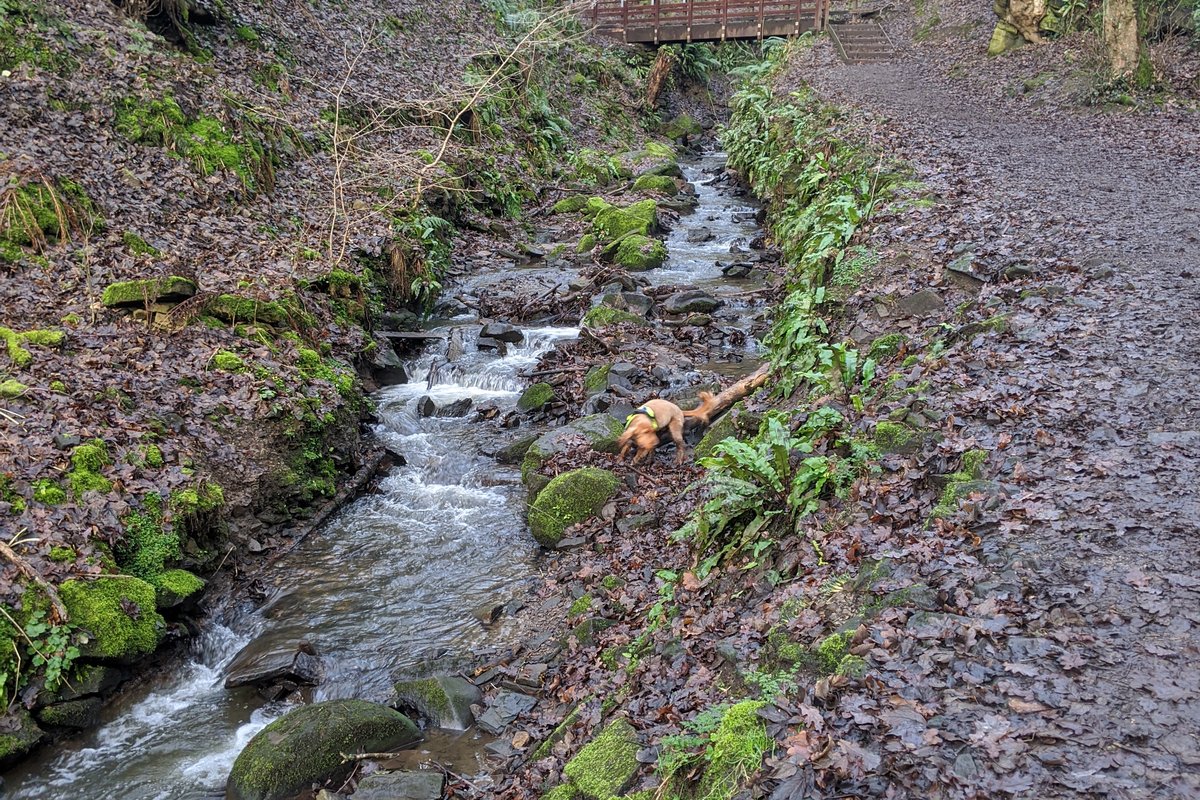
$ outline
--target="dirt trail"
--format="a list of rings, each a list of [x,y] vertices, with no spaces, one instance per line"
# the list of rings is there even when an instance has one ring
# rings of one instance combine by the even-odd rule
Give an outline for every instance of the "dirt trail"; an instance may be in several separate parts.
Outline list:
[[[1066,290],[1032,302],[1013,301],[1009,331],[973,372],[978,385],[1008,394],[1014,413],[966,420],[966,427],[992,448],[1012,437],[1003,479],[1022,484],[1006,510],[1029,510],[1027,528],[1003,541],[1016,574],[1002,572],[993,584],[976,586],[977,600],[1014,618],[976,664],[957,662],[944,668],[946,728],[962,727],[986,755],[963,758],[964,747],[948,741],[934,759],[950,765],[962,785],[935,795],[1003,791],[1025,796],[1182,797],[1200,794],[1200,611],[1200,407],[1194,368],[1200,360],[1200,138],[1195,119],[1039,112],[1026,103],[995,99],[973,87],[948,81],[936,54],[912,51],[893,63],[857,66],[823,64],[807,76],[828,99],[885,118],[886,149],[915,165],[922,179],[954,208],[946,233],[949,242],[974,240],[986,273],[1021,264]]]

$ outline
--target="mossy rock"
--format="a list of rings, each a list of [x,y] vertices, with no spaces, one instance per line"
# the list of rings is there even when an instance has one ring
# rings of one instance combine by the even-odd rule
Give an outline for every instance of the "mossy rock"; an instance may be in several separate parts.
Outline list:
[[[156,590],[156,605],[159,610],[165,610],[174,609],[188,604],[197,598],[203,590],[206,584],[204,580],[188,571],[180,569],[173,569],[162,572],[152,580]]]
[[[39,701],[48,704],[65,703],[92,695],[104,694],[117,687],[125,675],[119,667],[96,664],[83,664],[75,668],[68,681],[62,682],[55,692],[47,696],[39,696]]]
[[[7,399],[14,399],[19,397],[26,393],[28,386],[14,379],[7,379],[0,382],[0,398]]]
[[[482,694],[476,686],[465,679],[455,676],[439,676],[420,679],[402,681],[395,684],[393,705],[404,708],[412,708],[436,727],[457,730],[465,730],[474,722],[470,706],[481,702]]]
[[[630,323],[644,327],[648,324],[645,319],[637,315],[605,304],[601,304],[590,309],[580,321],[583,326],[593,328],[601,328],[622,323]]]
[[[147,304],[179,302],[195,295],[197,288],[192,280],[178,275],[161,278],[115,282],[107,286],[102,293],[101,301],[104,306],[111,308],[141,307]]]
[[[639,175],[639,179],[650,177],[665,177],[675,179],[684,179],[684,173],[677,163],[671,162],[656,165],[645,170]]]
[[[632,188],[636,191],[642,191],[659,193],[671,196],[678,194],[678,186],[673,178],[665,175],[655,175],[643,174],[636,179]]]
[[[597,241],[597,237],[592,233],[586,233],[581,239],[576,249],[576,254],[581,254],[589,252],[596,247]]]
[[[588,467],[574,470],[555,477],[543,489],[529,508],[529,524],[535,540],[544,547],[553,548],[561,539],[566,528],[594,516],[616,492],[619,485],[619,479],[610,471]]]
[[[165,622],[156,609],[156,593],[154,587],[138,578],[109,576],[90,581],[68,580],[59,587],[59,593],[72,622],[87,631],[92,638],[79,648],[83,657],[109,659],[128,664],[155,651],[165,628]]]
[[[868,352],[869,357],[879,362],[895,356],[905,345],[907,340],[903,334],[897,333],[888,333],[877,338],[870,344]]]
[[[552,208],[552,213],[557,214],[576,213],[582,210],[588,204],[588,199],[579,195],[566,198],[555,203]]]
[[[580,212],[585,219],[593,220],[602,211],[615,207],[607,201],[600,197],[592,197],[587,199]]]
[[[645,271],[661,267],[667,258],[668,253],[665,243],[655,238],[639,234],[630,234],[619,241],[612,255],[613,260],[616,265],[628,271]]]
[[[45,734],[36,724],[27,710],[17,704],[12,707],[7,715],[0,717],[0,726],[5,732],[0,734],[0,768],[6,767],[20,760],[37,746],[44,739]]]
[[[647,199],[623,208],[609,205],[597,212],[593,221],[594,231],[599,238],[605,241],[615,241],[630,234],[648,235],[657,229],[658,223],[656,201]]]
[[[18,332],[6,327],[0,327],[0,343],[3,343],[13,366],[20,368],[27,366],[33,361],[33,353],[24,345],[31,345],[54,348],[60,347],[65,341],[66,335],[63,331],[50,329],[34,330]]]
[[[987,49],[988,56],[996,56],[1025,44],[1025,41],[1017,30],[1015,26],[1003,21],[998,21],[995,27]]]
[[[415,744],[421,737],[418,729],[408,718],[388,707],[365,701],[349,699],[328,701],[299,708],[274,721],[253,737],[236,759],[229,777],[226,792],[227,800],[282,800],[292,797],[309,788],[310,784],[346,775],[353,764],[343,763],[343,753],[390,752]]]
[[[688,137],[700,135],[703,131],[703,127],[693,118],[688,114],[684,113],[674,118],[663,127],[662,132],[663,136],[669,139],[678,141]]]
[[[917,432],[902,424],[885,420],[877,423],[874,435],[875,443],[881,452],[887,453],[911,455],[919,450],[922,444],[922,438]]]
[[[540,382],[531,385],[523,392],[517,403],[518,409],[522,411],[532,411],[539,410],[554,400],[554,389],[549,383]]]
[[[499,463],[506,464],[520,464],[531,447],[539,438],[538,434],[537,435],[523,436],[513,441],[496,452],[494,456]]]
[[[52,705],[41,709],[37,712],[37,717],[40,722],[48,727],[82,730],[95,727],[99,721],[99,712],[104,702],[98,697],[87,697],[85,698]]]
[[[573,800],[579,796],[578,792],[574,787],[569,784],[562,784],[541,795],[540,800]]]
[[[586,800],[608,800],[619,795],[631,784],[639,766],[637,755],[639,745],[635,731],[626,719],[620,718],[610,723],[572,759],[564,767],[563,774]]]
[[[767,733],[765,723],[757,714],[758,710],[767,704],[761,701],[745,700],[732,706],[725,711],[717,728],[710,736],[706,755],[707,761],[697,792],[698,797],[715,798],[719,797],[728,798],[735,796],[744,781],[760,769],[763,758],[772,748],[774,742]]]
[[[585,375],[583,381],[585,392],[588,396],[594,395],[602,392],[606,390],[608,386],[608,377],[611,370],[610,364],[592,366]]]
[[[290,317],[288,305],[278,301],[263,301],[232,294],[223,294],[210,301],[206,308],[208,314],[227,323],[254,323],[275,326],[282,326],[288,323]]]
[[[617,440],[623,431],[623,423],[608,414],[600,413],[581,418],[543,434],[527,447],[521,462],[522,480],[530,490],[531,496],[535,496],[548,482],[548,478],[534,489],[533,482],[536,472],[547,459],[565,449],[576,436],[582,436],[595,451],[613,454],[617,452]]]
[[[585,620],[576,625],[571,631],[570,635],[576,639],[581,645],[589,645],[594,644],[598,634],[607,629],[613,627],[616,623],[610,620],[598,617],[594,617]]]

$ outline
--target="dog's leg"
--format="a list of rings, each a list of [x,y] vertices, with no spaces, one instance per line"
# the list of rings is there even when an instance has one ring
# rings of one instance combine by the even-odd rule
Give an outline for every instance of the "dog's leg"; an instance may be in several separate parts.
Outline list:
[[[683,464],[686,457],[685,444],[683,437],[683,421],[681,417],[677,417],[671,421],[668,427],[671,437],[677,447],[676,464],[678,466]]]

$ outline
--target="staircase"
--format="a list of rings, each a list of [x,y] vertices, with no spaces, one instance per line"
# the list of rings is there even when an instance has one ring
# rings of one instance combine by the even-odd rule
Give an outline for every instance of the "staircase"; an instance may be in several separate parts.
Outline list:
[[[884,62],[890,60],[895,52],[889,37],[877,21],[860,20],[841,23],[830,23],[828,29],[840,56],[846,64],[864,64]]]

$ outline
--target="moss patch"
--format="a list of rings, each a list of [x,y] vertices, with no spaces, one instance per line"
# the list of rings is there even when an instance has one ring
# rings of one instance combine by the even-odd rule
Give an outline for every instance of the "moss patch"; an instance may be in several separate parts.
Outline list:
[[[28,390],[28,386],[14,379],[7,379],[0,382],[0,398],[7,399],[14,399],[20,397]]]
[[[4,342],[7,354],[13,365],[18,368],[26,367],[33,361],[33,354],[24,345],[30,345],[54,348],[59,347],[65,342],[65,333],[57,330],[33,330],[20,333],[5,327],[0,327],[0,341]]]
[[[674,179],[665,175],[661,175],[643,174],[636,179],[632,188],[636,191],[654,192],[670,196],[675,196],[678,192],[678,187]]]
[[[46,505],[55,506],[61,504],[66,500],[66,493],[58,483],[49,479],[39,479],[34,481],[32,485],[35,501]]]
[[[188,601],[203,591],[206,584],[204,580],[190,572],[182,569],[173,569],[160,572],[151,582],[156,588],[156,604],[159,609],[167,609],[174,608]]]
[[[888,453],[910,454],[919,449],[922,440],[917,433],[907,426],[892,421],[881,421],[876,424],[874,435],[874,442],[881,452]]]
[[[44,737],[43,733],[34,722],[27,710],[17,704],[9,713],[6,728],[7,732],[0,734],[0,767],[7,766],[17,761],[35,747]]]
[[[549,383],[540,382],[531,385],[524,391],[518,401],[517,408],[523,411],[532,411],[541,409],[554,400],[554,389]]]
[[[112,489],[111,481],[100,474],[100,470],[111,463],[105,443],[99,439],[79,445],[72,450],[71,460],[72,466],[67,475],[74,497],[78,498],[90,491],[106,493]]]
[[[735,704],[726,710],[717,729],[710,735],[707,756],[708,763],[701,780],[697,796],[712,800],[726,800],[733,797],[743,783],[760,768],[763,758],[771,749],[773,742],[766,732],[765,722],[757,716],[757,712],[766,703],[748,700]]]
[[[581,468],[555,477],[539,494],[529,510],[529,522],[534,538],[545,547],[554,547],[559,542],[566,528],[596,514],[615,493],[620,480],[610,471],[594,468]]]
[[[610,364],[592,366],[585,375],[583,380],[583,384],[586,392],[589,396],[602,392],[607,388],[608,382],[608,377],[611,370]]]
[[[577,254],[589,252],[596,247],[597,241],[597,237],[592,233],[586,233],[581,239],[576,249]]]
[[[239,372],[245,369],[245,365],[242,359],[237,355],[228,351],[223,350],[218,352],[212,357],[212,362],[219,370],[230,372]]]
[[[635,731],[626,719],[620,718],[610,723],[564,767],[564,775],[583,797],[593,800],[607,800],[621,794],[631,783],[638,769],[637,754],[639,747]]]
[[[575,213],[580,211],[586,206],[588,201],[585,197],[577,195],[572,197],[566,198],[555,203],[552,207],[552,213],[556,214]]]
[[[68,580],[59,587],[59,593],[73,623],[88,631],[92,638],[80,648],[83,656],[130,662],[155,651],[166,624],[156,610],[155,587],[137,578],[113,576],[90,581]]]
[[[897,333],[890,333],[876,338],[871,344],[869,348],[869,357],[878,361],[882,361],[895,355],[899,352],[906,343],[906,339],[903,334]]]

